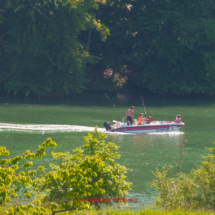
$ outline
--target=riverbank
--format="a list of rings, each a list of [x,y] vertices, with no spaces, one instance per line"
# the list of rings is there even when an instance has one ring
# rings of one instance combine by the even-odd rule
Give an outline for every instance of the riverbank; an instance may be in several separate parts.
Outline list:
[[[147,209],[143,209],[139,211],[131,210],[122,211],[118,210],[110,210],[92,211],[85,211],[72,213],[75,215],[75,214],[80,215],[84,215],[88,214],[93,215],[214,215],[215,213],[215,212],[211,211],[198,211],[192,212],[181,210],[167,211],[157,210]],[[67,213],[61,213],[61,215],[69,215],[69,213],[65,214]]]
[[[62,215],[72,215],[70,214],[77,215],[215,215],[215,212],[213,211],[204,211],[200,210],[196,211],[175,210],[171,211],[166,211],[155,209],[156,210],[150,209],[142,209],[137,211],[135,210],[117,210],[109,209],[111,210],[105,209],[107,210],[98,210],[100,211],[93,210],[75,211],[57,213],[55,214]],[[6,213],[4,207],[0,209],[0,211],[1,215],[5,215],[9,213]],[[50,210],[47,215],[49,214],[51,215],[52,213],[52,211]],[[32,213],[28,214],[31,215],[31,214]]]

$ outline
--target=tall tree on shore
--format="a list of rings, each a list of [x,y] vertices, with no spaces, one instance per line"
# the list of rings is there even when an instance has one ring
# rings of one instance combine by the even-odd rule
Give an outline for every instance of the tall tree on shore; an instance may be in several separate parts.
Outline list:
[[[121,71],[121,67],[127,63],[126,51],[130,43],[127,39],[127,31],[129,27],[128,19],[130,10],[129,11],[130,7],[129,7],[131,0],[106,0],[106,4],[102,4],[96,12],[96,18],[106,25],[110,31],[110,34],[105,41],[100,40],[100,36],[96,30],[92,30],[91,35],[90,52],[94,55],[99,57],[96,64],[88,65],[88,70],[87,77],[92,81],[88,83],[89,89],[96,91],[99,89],[100,91],[113,90],[114,88],[114,75],[120,71]],[[111,70],[110,74],[111,74],[110,78],[107,78],[106,74],[104,74],[107,69]],[[81,39],[86,40],[87,35],[83,34]]]
[[[26,95],[30,93],[38,95],[61,95],[68,94],[72,92],[80,92],[83,88],[83,83],[86,81],[84,77],[84,63],[93,62],[93,58],[86,49],[84,44],[78,40],[78,36],[83,29],[94,28],[102,34],[104,38],[108,32],[107,28],[96,19],[94,13],[90,12],[98,8],[98,4],[105,1],[91,0],[87,1],[75,0],[37,0],[33,1],[29,0],[9,0],[4,2],[1,6],[2,23],[0,23],[0,30],[1,34],[0,41],[0,81],[1,85],[0,90],[16,93],[20,92]]]
[[[141,1],[133,0],[120,0],[122,1],[114,0],[103,6],[97,12],[97,16],[110,30],[110,36],[108,36],[106,43],[100,43],[92,49],[96,53],[101,54],[101,59],[97,65],[93,65],[93,69],[102,70],[108,66],[117,72],[121,71],[123,67],[130,71],[130,79],[126,89],[138,87],[144,89],[149,89],[151,92],[164,94],[166,93],[181,94],[200,93],[215,94],[215,55],[214,51],[215,39],[215,33],[213,29],[215,22],[215,15],[214,13],[215,5],[214,1],[210,0],[203,1],[199,0],[194,2],[173,0],[162,1],[152,0]]]
[[[90,90],[99,91],[113,90],[118,82],[128,80],[124,86],[128,89],[147,89],[155,93],[164,93],[181,94],[200,93],[215,94],[215,54],[214,50],[215,44],[215,33],[213,29],[215,22],[215,3],[211,0],[198,0],[194,2],[173,0],[148,0],[144,1],[130,0],[46,0],[37,0],[33,1],[27,0],[0,0],[0,85],[0,90],[15,93],[20,92],[26,95],[30,93],[38,95],[64,95],[73,92],[81,92],[85,86]]]
[[[137,85],[146,87],[156,93],[161,93],[188,94],[192,92],[199,93],[204,93],[215,94],[215,72],[214,57],[215,33],[212,26],[215,24],[215,16],[214,12],[215,4],[212,0],[207,0],[203,2],[199,0],[194,2],[173,0],[165,1],[154,1],[148,0],[146,1],[134,1],[131,10],[129,34],[134,34],[133,41],[133,57],[131,57],[133,74],[133,80]]]

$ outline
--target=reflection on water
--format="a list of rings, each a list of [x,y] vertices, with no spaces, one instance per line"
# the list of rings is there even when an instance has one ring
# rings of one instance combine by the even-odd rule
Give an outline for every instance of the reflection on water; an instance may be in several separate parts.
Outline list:
[[[146,134],[139,135],[121,136],[109,136],[109,140],[116,143],[120,146],[121,159],[119,161],[120,164],[124,165],[130,169],[127,175],[127,180],[133,183],[132,187],[132,191],[130,192],[129,197],[138,196],[139,202],[138,204],[148,204],[158,194],[153,188],[149,187],[148,183],[154,179],[155,179],[152,173],[157,166],[160,169],[163,165],[167,164],[171,164],[176,167],[172,170],[175,174],[177,170],[177,166],[180,161],[180,148],[184,141],[184,136],[183,132],[175,132],[170,134],[166,133]]]

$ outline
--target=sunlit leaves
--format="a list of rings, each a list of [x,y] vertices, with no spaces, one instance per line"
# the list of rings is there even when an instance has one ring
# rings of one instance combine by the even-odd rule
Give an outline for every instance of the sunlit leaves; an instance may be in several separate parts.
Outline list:
[[[94,132],[88,134],[84,139],[84,143],[83,148],[76,148],[71,155],[69,152],[63,153],[52,153],[53,158],[56,160],[61,160],[59,165],[50,164],[53,171],[43,174],[43,189],[50,193],[45,197],[45,201],[54,201],[59,204],[59,199],[64,199],[64,204],[60,205],[63,207],[75,207],[79,208],[88,207],[89,202],[79,202],[77,201],[79,197],[90,197],[121,196],[125,196],[130,188],[131,183],[126,182],[124,179],[126,178],[124,174],[127,172],[127,168],[114,162],[121,156],[117,153],[118,147],[113,143],[104,143],[108,135],[99,132],[96,127]],[[69,199],[73,199],[73,202],[70,202]]]
[[[19,204],[21,205],[11,207],[7,213],[10,215],[19,215],[21,214],[26,215],[24,214],[28,215],[30,210],[33,215],[44,215],[48,214],[48,213],[47,209],[46,209],[42,207],[34,207],[34,205],[30,204],[26,206],[27,205]]]
[[[26,196],[29,200],[31,197],[31,195],[29,191],[28,190],[24,192],[24,196]]]
[[[169,209],[183,208],[184,209],[197,209],[201,208],[206,209],[213,209],[215,206],[215,158],[214,154],[208,154],[208,156],[203,159],[202,164],[193,169],[189,174],[182,173],[178,173],[176,177],[170,177],[172,166],[164,166],[160,172],[157,168],[154,173],[156,179],[150,184],[158,190],[159,194],[159,198],[157,198],[157,205]],[[213,153],[215,148],[208,149]]]
[[[23,164],[23,168],[27,168],[26,169],[33,165],[33,162],[31,161]]]
[[[0,154],[1,156],[5,155],[8,156],[9,155],[9,151],[5,148],[6,147],[0,146]]]
[[[37,172],[36,170],[30,170],[32,171],[28,171],[28,174],[31,176],[35,176]]]
[[[44,170],[44,166],[39,166],[36,170],[32,170],[33,162],[29,161],[26,162],[21,166],[25,169],[32,168],[27,172],[23,170],[15,173],[15,169],[19,169],[19,162],[23,159],[34,159],[41,158],[45,153],[45,148],[48,146],[56,146],[56,143],[49,139],[40,145],[36,152],[31,152],[30,150],[26,150],[22,155],[4,159],[0,168],[0,203],[5,204],[11,201],[11,198],[18,198],[21,192],[29,201],[29,205],[21,205],[9,207],[8,214],[25,214],[29,209],[35,214],[46,214],[46,210],[42,207],[40,207],[41,203],[49,202],[49,205],[52,210],[65,209],[71,210],[80,209],[90,209],[91,205],[90,202],[82,201],[77,201],[81,197],[87,197],[125,196],[130,188],[131,183],[125,181],[127,168],[116,163],[115,164],[115,159],[121,157],[117,151],[118,147],[113,143],[106,144],[105,141],[106,135],[100,132],[99,133],[96,127],[94,132],[88,134],[84,139],[83,149],[81,148],[74,149],[72,155],[68,152],[64,153],[52,153],[53,158],[60,161],[59,165],[54,164],[50,164],[52,171],[46,172]],[[39,170],[43,174],[36,175]],[[38,197],[33,202],[33,196]]]
[[[10,158],[2,159],[0,161],[1,166],[0,167],[0,204],[5,204],[11,201],[11,197],[18,198],[20,194],[19,191],[24,189],[26,189],[23,194],[26,198],[31,199],[32,197],[30,190],[31,186],[37,187],[40,183],[41,180],[38,178],[33,179],[30,177],[34,176],[35,178],[37,171],[35,170],[30,170],[26,175],[26,171],[15,172],[15,170],[19,169],[19,162],[24,159],[42,158],[42,155],[44,155],[44,151],[47,146],[56,146],[56,143],[49,138],[45,142],[41,144],[36,152],[32,152],[28,150],[22,155],[15,156]],[[23,214],[34,206],[30,205],[24,206],[23,204],[18,206],[13,206],[9,208],[8,214]],[[27,169],[33,165],[33,161],[28,161],[23,164],[22,167]],[[1,147],[1,156],[9,155],[9,151],[7,151],[5,147]],[[44,214],[45,210],[42,208],[35,208],[35,214]],[[40,166],[37,168],[41,171],[44,171],[44,166]],[[34,191],[39,191],[38,188],[33,188]]]
[[[50,202],[50,207],[52,210],[57,209],[58,205],[56,203]]]
[[[44,171],[45,168],[43,168],[45,167],[40,165],[38,168],[38,171]]]

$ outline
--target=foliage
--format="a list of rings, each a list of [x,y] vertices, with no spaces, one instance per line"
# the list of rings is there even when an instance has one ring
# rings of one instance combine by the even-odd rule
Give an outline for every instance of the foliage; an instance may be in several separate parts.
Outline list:
[[[199,0],[194,2],[173,0],[169,1],[155,1],[149,0],[143,1],[131,0],[107,1],[107,5],[102,5],[97,12],[97,16],[110,30],[110,36],[108,36],[106,43],[102,42],[97,43],[98,36],[94,32],[92,43],[92,47],[91,51],[102,57],[96,65],[92,65],[89,75],[95,74],[92,79],[95,87],[97,82],[101,82],[101,87],[105,86],[107,91],[111,89],[110,79],[114,84],[114,73],[129,78],[125,86],[128,89],[148,89],[153,92],[159,94],[163,94],[167,93],[178,94],[203,93],[211,95],[215,93],[215,87],[214,83],[215,79],[214,50],[215,44],[213,27],[215,23],[215,19],[214,10],[215,6],[214,1],[210,0],[203,1]],[[102,72],[107,68],[113,69],[113,76],[108,80],[102,77]]]
[[[215,21],[215,3],[211,0],[196,0],[195,2],[171,0],[165,1],[156,1],[148,0],[144,1],[130,0],[42,0],[35,1],[25,0],[0,0],[0,30],[1,34],[0,41],[0,91],[19,93],[26,95],[33,94],[41,96],[60,96],[87,90],[103,92],[130,89],[141,89],[160,94],[168,93],[181,95],[195,93],[200,93],[212,95],[215,93],[215,53],[215,36],[213,28]],[[109,70],[109,77],[105,76]]]
[[[82,210],[83,211],[76,211],[71,214],[78,215],[84,215],[88,214],[93,215],[214,215],[215,213],[215,212],[211,211],[192,211],[179,210],[167,211],[155,209],[151,209],[143,208],[136,210],[138,209],[133,209],[119,210],[115,208],[114,210],[112,209],[104,209],[101,211],[95,210],[91,210],[90,213],[86,211]],[[60,215],[69,215],[72,213],[66,212],[61,212]],[[6,214],[6,212],[0,209],[1,215]],[[30,213],[28,214],[32,214],[34,213]],[[52,212],[48,213],[51,214],[51,213]]]
[[[100,132],[96,128],[94,132],[88,134],[88,136],[84,137],[84,144],[82,148],[77,148],[73,150],[74,154],[70,154],[69,152],[63,153],[53,153],[53,157],[56,161],[60,159],[60,165],[50,164],[53,171],[43,175],[43,189],[48,193],[44,200],[47,201],[52,201],[58,204],[63,201],[65,205],[61,205],[63,208],[70,204],[70,207],[78,207],[82,202],[82,207],[89,207],[89,202],[84,202],[83,199],[94,198],[105,198],[109,196],[114,197],[122,197],[126,195],[130,189],[131,182],[130,184],[123,179],[127,178],[123,175],[127,172],[127,168],[116,163],[115,162],[120,156],[117,151],[118,147],[113,143],[106,144],[104,140],[108,136]]]
[[[213,62],[208,59],[213,59],[215,39],[211,26],[215,24],[215,19],[213,11],[215,6],[214,2],[210,0],[204,1],[204,4],[199,0],[192,3],[185,1],[148,1],[135,1],[131,8],[131,20],[133,20],[133,24],[129,30],[129,35],[133,34],[133,39],[131,39],[133,43],[133,58],[129,61],[133,64],[134,80],[137,85],[145,87],[156,93],[165,93],[170,92],[176,94],[204,93],[215,94],[214,82],[215,76]]]
[[[204,157],[201,165],[194,169],[188,174],[180,173],[174,178],[169,177],[170,171],[173,166],[164,166],[161,172],[157,169],[153,173],[157,179],[150,184],[159,190],[159,196],[157,199],[157,205],[164,208],[169,209],[174,209],[178,208],[185,209],[214,209],[215,205],[215,147],[209,148],[211,153],[206,157]]]
[[[37,205],[30,204],[30,201],[28,205],[21,204],[17,204],[17,200],[20,195],[24,195],[28,199],[32,199],[32,193],[29,191],[37,191],[40,183],[40,179],[36,175],[37,172],[42,170],[45,168],[39,165],[38,170],[30,170],[26,173],[25,171],[21,171],[18,173],[19,166],[19,162],[24,159],[35,159],[42,158],[45,154],[45,148],[48,146],[56,147],[56,143],[49,138],[41,144],[36,152],[31,152],[30,150],[26,150],[22,155],[11,157],[7,157],[0,160],[0,202],[1,206],[8,204],[12,202],[12,206],[8,208],[8,214],[25,214],[25,212],[30,210],[36,214],[44,214],[47,210],[39,206],[39,201]],[[1,146],[0,149],[0,156],[9,156],[10,154],[6,148]],[[26,169],[27,169],[33,165],[33,161],[28,161],[30,162],[26,162],[21,166]]]
[[[81,31],[85,31],[90,28],[95,28],[101,35],[104,40],[109,30],[95,18],[94,12],[98,9],[98,5],[105,0],[91,0],[87,1],[77,0],[40,0],[36,1],[24,0],[7,0],[5,1],[0,1],[1,5],[0,14],[0,30],[1,34],[0,41],[0,90],[2,91],[25,94],[27,97],[30,93],[41,96],[46,95],[50,96],[54,95],[63,95],[82,91],[86,82],[84,70],[85,63],[94,63],[94,57],[90,55],[85,46],[86,42],[79,42],[78,37]]]
[[[79,148],[73,150],[74,154],[67,153],[53,153],[54,160],[60,159],[60,165],[50,164],[52,171],[46,172],[44,166],[38,166],[37,170],[30,170],[26,173],[25,171],[16,172],[19,168],[19,162],[24,159],[33,159],[42,158],[45,153],[46,146],[57,146],[50,138],[40,145],[38,150],[34,153],[27,149],[24,154],[8,158],[0,159],[0,204],[7,208],[8,214],[24,214],[31,212],[36,215],[48,214],[51,208],[53,214],[60,212],[73,210],[90,209],[92,204],[84,199],[89,197],[94,198],[98,198],[110,196],[118,197],[122,197],[127,194],[131,184],[125,181],[125,174],[128,168],[115,163],[115,159],[121,157],[117,151],[118,147],[113,143],[106,144],[104,140],[107,136],[99,131],[95,127],[95,131],[84,138],[84,142],[83,149]],[[0,156],[9,156],[9,151],[4,147],[0,147]],[[28,203],[23,204],[18,201],[19,195],[24,195]],[[21,166],[26,169],[32,167],[33,161],[28,161]]]
[[[110,31],[110,35],[108,35],[106,41],[99,41],[100,34],[92,29],[91,38],[90,52],[94,55],[99,57],[96,64],[88,65],[88,71],[86,75],[92,80],[85,85],[92,91],[100,91],[104,92],[116,90],[119,90],[118,84],[121,80],[116,79],[122,74],[124,80],[127,74],[124,70],[124,65],[128,65],[127,62],[128,53],[126,52],[131,44],[131,42],[126,36],[130,25],[128,21],[129,13],[130,11],[128,5],[133,2],[129,0],[120,0],[122,1],[114,0],[106,0],[106,4],[100,5],[99,9],[96,13],[96,17],[103,23],[107,26]],[[111,70],[112,74],[108,77],[104,74],[106,70]],[[82,34],[81,40],[85,40],[86,35]]]

